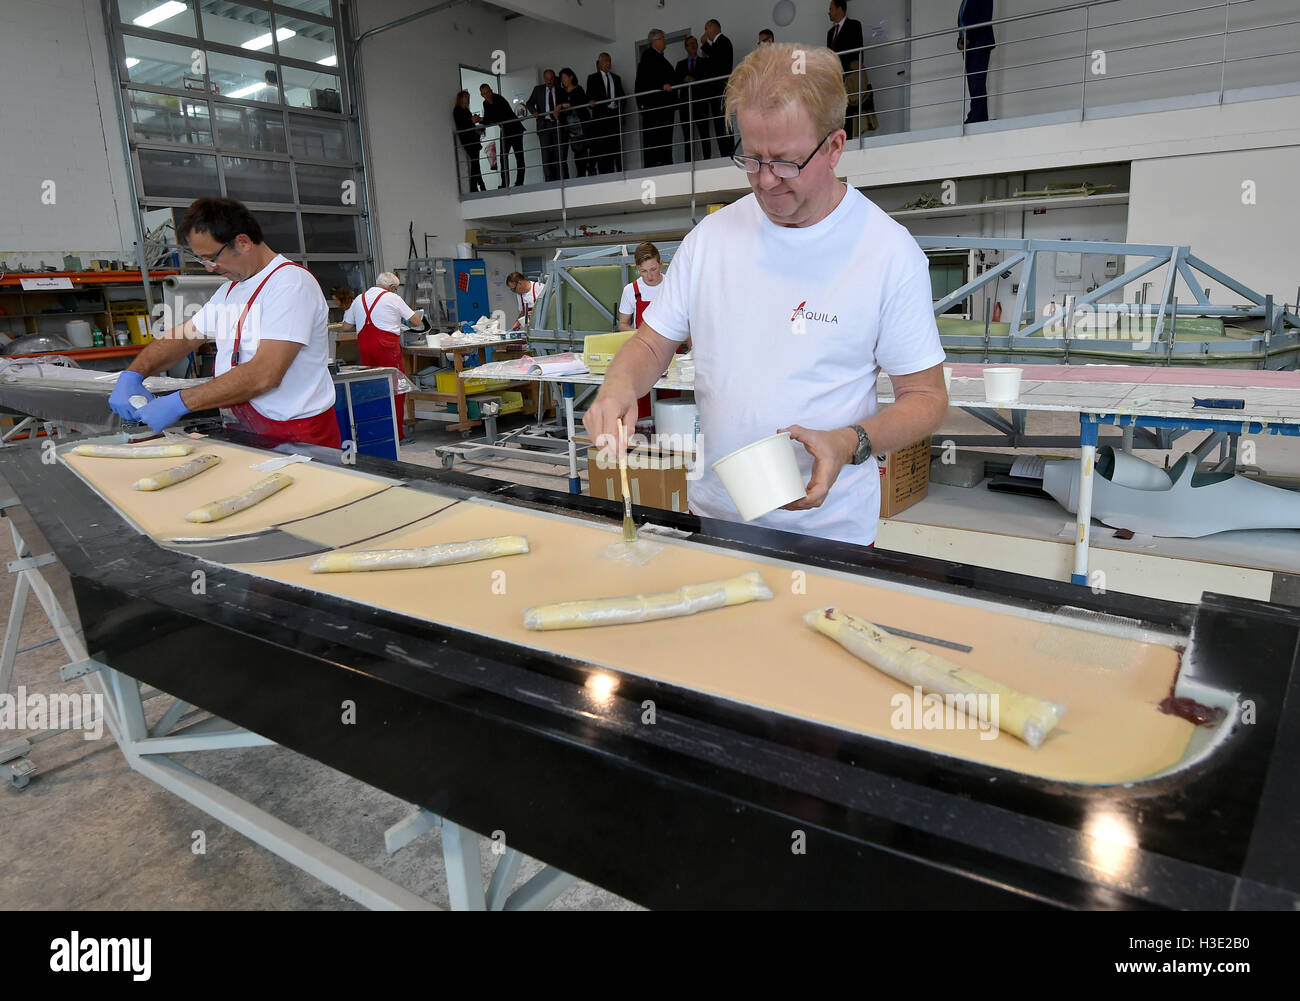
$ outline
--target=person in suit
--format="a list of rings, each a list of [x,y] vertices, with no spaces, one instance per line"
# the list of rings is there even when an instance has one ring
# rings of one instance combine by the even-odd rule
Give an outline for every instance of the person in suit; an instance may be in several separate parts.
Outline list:
[[[864,43],[861,22],[847,17],[846,0],[830,0],[828,15],[832,25],[827,34],[826,46],[840,55],[841,64],[845,73],[845,82],[848,99],[845,129],[848,138],[855,137],[860,115],[867,131],[874,131],[877,127],[873,97],[866,71],[861,69],[861,53],[857,51],[863,47]]]
[[[568,150],[572,148],[574,157],[576,176],[582,177],[595,173],[590,154],[590,138],[588,133],[590,110],[586,93],[578,83],[576,74],[569,66],[560,70],[561,101],[557,106],[559,125],[558,157],[567,178]]]
[[[958,14],[959,35],[956,48],[964,54],[966,80],[970,96],[970,111],[965,120],[966,124],[988,122],[987,76],[992,50],[995,44],[994,30],[991,21],[993,17],[993,0],[962,0]]]
[[[589,127],[591,134],[591,154],[598,173],[622,172],[621,143],[621,122],[625,92],[620,76],[612,71],[612,61],[608,52],[602,52],[597,60],[596,71],[588,76],[585,88],[592,116]]]
[[[701,49],[702,54],[708,61],[711,74],[722,78],[710,86],[710,98],[713,123],[712,130],[716,138],[720,156],[730,157],[734,150],[734,142],[723,116],[723,97],[726,85],[726,78],[730,76],[734,63],[734,50],[731,42],[722,32],[719,21],[711,19],[706,22]]]
[[[642,55],[635,79],[635,90],[641,95],[638,99],[642,122],[643,165],[648,168],[672,164],[672,143],[673,121],[676,99],[672,93],[675,76],[673,66],[664,54],[666,39],[664,32],[656,28],[647,33],[649,44]]]
[[[712,103],[710,98],[703,96],[701,92],[708,84],[679,88],[678,112],[687,161],[694,159],[694,145],[692,139],[692,128],[699,137],[702,151],[702,159],[710,159],[711,111]],[[692,83],[698,80],[705,80],[714,75],[707,60],[699,55],[698,40],[693,36],[689,36],[683,41],[687,56],[675,65],[677,85]]]
[[[543,72],[543,83],[535,86],[525,105],[533,115],[542,152],[543,172],[546,181],[555,181],[561,178],[561,166],[559,158],[559,124],[555,109],[562,99],[555,72],[546,68]],[[567,169],[562,174],[567,178]]]
[[[523,126],[505,98],[495,93],[489,84],[483,83],[479,89],[484,102],[481,122],[485,125],[499,125],[501,130],[501,145],[499,165],[502,189],[508,186],[508,169],[509,151],[514,150],[517,167],[515,186],[521,186],[524,182],[525,169],[523,153]]]
[[[473,192],[486,190],[479,162],[482,146],[481,137],[484,130],[479,124],[483,119],[470,111],[470,95],[468,90],[462,90],[458,92],[453,110],[453,116],[458,139],[465,153],[468,163],[469,191]]]

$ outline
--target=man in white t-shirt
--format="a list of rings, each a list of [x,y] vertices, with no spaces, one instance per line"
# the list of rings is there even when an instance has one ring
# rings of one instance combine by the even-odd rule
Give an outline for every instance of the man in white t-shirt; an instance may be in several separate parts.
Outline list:
[[[267,247],[260,224],[243,204],[227,198],[202,198],[190,205],[177,234],[210,272],[229,279],[191,319],[159,336],[144,349],[126,371],[119,375],[109,405],[123,420],[142,421],[158,432],[176,423],[191,411],[226,408],[237,427],[282,442],[300,442],[340,448],[340,430],[334,413],[335,391],[327,366],[327,305],[317,280],[305,269]],[[199,386],[156,398],[143,387],[143,378],[175,365],[207,338],[214,339],[218,348],[213,380]]]
[[[612,363],[603,388],[583,422],[597,443],[617,441],[617,420],[634,427],[638,399],[666,369],[677,344],[689,336],[694,341],[703,477],[690,485],[690,510],[699,516],[737,520],[740,514],[709,465],[732,451],[783,429],[791,433],[808,486],[805,498],[755,520],[759,525],[864,545],[874,543],[879,515],[879,473],[873,457],[920,440],[940,427],[948,406],[941,368],[944,356],[934,319],[927,259],[907,231],[833,173],[846,142],[843,124],[847,101],[839,59],[829,50],[774,43],[754,50],[733,73],[727,87],[727,116],[736,115],[743,147],[736,160],[747,172],[754,193],[705,218],[683,241],[641,327]],[[882,371],[891,376],[896,402],[883,410],[876,405],[876,377]]]
[[[636,247],[633,257],[640,278],[629,283],[623,288],[618,309],[618,325],[620,332],[638,329],[643,315],[662,287],[663,279],[663,263],[658,249],[653,243],[644,242]]]
[[[507,286],[519,299],[519,316],[513,329],[519,329],[528,326],[531,315],[540,301],[546,287],[544,283],[531,281],[519,272],[512,272],[507,277]]]

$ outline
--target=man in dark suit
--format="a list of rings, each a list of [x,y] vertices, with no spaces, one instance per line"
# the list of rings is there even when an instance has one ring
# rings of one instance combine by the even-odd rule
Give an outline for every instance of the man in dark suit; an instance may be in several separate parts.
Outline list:
[[[535,86],[525,106],[533,114],[541,148],[544,176],[546,182],[560,179],[561,173],[558,151],[559,131],[555,108],[563,100],[554,70],[546,69],[543,73],[543,83]],[[564,177],[568,176],[566,167]]]
[[[694,145],[692,139],[692,129],[700,137],[703,160],[710,157],[711,112],[712,100],[701,92],[708,84],[679,88],[678,114],[688,161],[694,159]],[[675,65],[677,85],[687,84],[713,76],[708,60],[700,56],[698,41],[694,36],[689,36],[683,41],[687,56]]]
[[[958,14],[959,37],[957,44],[958,49],[964,53],[966,78],[971,100],[970,111],[965,120],[966,124],[988,122],[987,74],[995,39],[993,27],[990,22],[993,17],[993,0],[962,0]]]
[[[845,128],[848,138],[853,138],[856,133],[859,113],[863,116],[866,131],[874,131],[877,125],[874,107],[874,101],[866,71],[860,68],[861,53],[857,51],[864,45],[861,23],[857,20],[848,18],[846,8],[847,0],[830,0],[828,16],[832,24],[827,33],[826,45],[838,54],[845,74],[845,84],[848,95]]]
[[[722,32],[719,21],[711,19],[706,22],[701,49],[702,54],[708,62],[711,75],[723,77],[710,87],[710,100],[713,122],[713,132],[716,137],[720,156],[729,158],[734,150],[734,141],[725,121],[725,97],[726,77],[730,76],[734,63],[734,52],[732,43]]]
[[[612,61],[609,53],[602,52],[598,58],[596,71],[588,76],[586,90],[592,114],[590,126],[592,134],[592,154],[598,173],[622,172],[621,141],[623,103],[620,99],[626,95],[620,76],[612,71]]]
[[[638,99],[642,122],[643,165],[648,168],[672,164],[672,144],[673,122],[676,100],[672,92],[675,76],[673,66],[664,54],[666,39],[663,30],[653,28],[648,35],[649,44],[643,53],[636,73],[635,90],[641,95]]]
[[[523,155],[523,126],[505,98],[494,93],[490,85],[483,83],[479,89],[484,102],[481,122],[485,125],[499,125],[501,129],[501,146],[499,162],[502,188],[507,187],[509,151],[514,149],[517,167],[515,186],[520,186],[524,183],[525,167]]]

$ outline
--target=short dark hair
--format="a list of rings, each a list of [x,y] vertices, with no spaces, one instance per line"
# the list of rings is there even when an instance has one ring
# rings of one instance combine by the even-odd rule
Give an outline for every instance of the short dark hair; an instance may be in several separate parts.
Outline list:
[[[559,72],[559,77],[563,82],[563,79],[566,75],[574,80],[575,84],[578,82],[577,75],[571,67],[565,66]]]
[[[506,282],[508,286],[509,286],[519,282],[527,281],[526,277],[521,272],[515,271],[507,275]]]
[[[847,13],[847,4],[848,0],[830,0],[831,4],[835,6],[843,12]]]
[[[720,32],[721,28],[720,22],[716,19],[710,19],[706,22],[705,26],[706,30],[710,25],[716,26]]]
[[[634,262],[638,266],[650,259],[662,261],[658,248],[652,243],[647,241],[640,244],[635,248],[634,255]]]
[[[764,35],[774,40],[774,35],[773,30],[766,28],[760,30],[759,35],[760,40]]]
[[[217,197],[205,197],[192,202],[180,224],[178,237],[186,242],[192,232],[206,233],[219,243],[230,243],[241,233],[258,245],[264,242],[263,229],[249,209],[237,200]]]

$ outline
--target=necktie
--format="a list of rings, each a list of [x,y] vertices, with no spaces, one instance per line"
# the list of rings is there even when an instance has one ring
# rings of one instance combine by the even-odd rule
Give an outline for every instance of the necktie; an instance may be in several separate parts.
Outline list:
[[[547,111],[550,112],[554,110],[553,90],[548,87],[547,96]]]
[[[839,30],[842,22],[837,22],[834,27],[833,35],[832,40],[832,47],[837,42]]]
[[[689,71],[693,76],[693,69],[695,60],[693,56],[689,61]]]
[[[610,100],[609,101],[608,107],[613,108],[615,105],[611,81],[608,73],[603,73],[603,77],[607,96]]]

